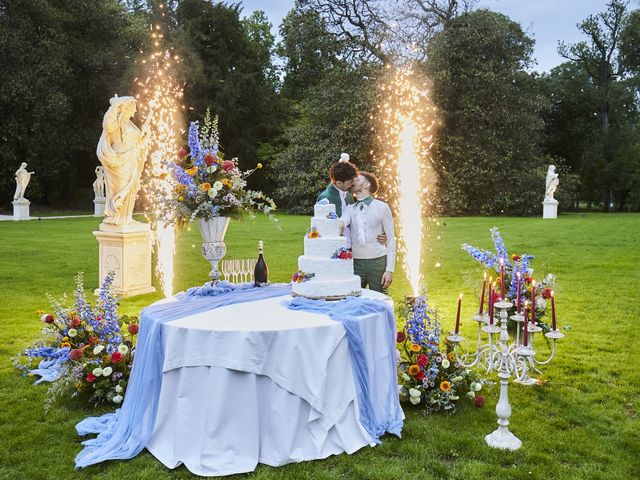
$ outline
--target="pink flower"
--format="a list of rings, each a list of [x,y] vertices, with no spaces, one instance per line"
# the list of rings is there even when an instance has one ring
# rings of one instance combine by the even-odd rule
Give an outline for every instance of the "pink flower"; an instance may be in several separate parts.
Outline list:
[[[229,172],[235,168],[235,164],[233,161],[229,160],[226,160],[222,162],[222,168],[225,172]]]
[[[83,351],[80,349],[75,349],[71,350],[69,355],[72,360],[79,360],[83,355]]]
[[[481,395],[476,395],[474,399],[475,406],[478,407],[478,408],[483,406],[485,402],[485,400],[483,396]]]
[[[417,357],[417,364],[420,366],[427,366],[429,362],[428,357],[424,354],[419,354]]]
[[[111,355],[111,359],[112,363],[118,363],[124,359],[124,355],[121,353],[116,351]]]
[[[129,333],[132,335],[136,335],[139,331],[139,325],[137,324],[129,324],[127,328]]]
[[[86,377],[86,379],[89,383],[93,383],[96,379],[96,376],[92,373],[88,373]]]
[[[77,328],[81,325],[82,321],[80,318],[76,317],[75,317],[71,320],[70,324],[72,328]]]
[[[210,154],[208,154],[204,157],[204,163],[208,166],[212,166],[215,162],[216,164],[217,159],[214,155]]]
[[[51,314],[43,314],[41,318],[43,322],[50,324],[54,323],[55,319],[55,317]]]

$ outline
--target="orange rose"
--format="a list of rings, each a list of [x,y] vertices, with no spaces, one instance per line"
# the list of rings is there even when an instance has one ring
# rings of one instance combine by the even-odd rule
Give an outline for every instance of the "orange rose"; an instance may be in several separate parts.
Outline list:
[[[415,376],[419,373],[420,369],[418,365],[414,364],[408,368],[408,373],[413,376]]]
[[[412,352],[417,352],[421,351],[421,346],[416,344],[411,344],[410,348]]]
[[[206,192],[210,190],[211,188],[211,184],[207,182],[203,183],[200,186],[201,189]]]
[[[451,383],[445,380],[441,382],[439,387],[441,391],[447,393],[451,390]]]

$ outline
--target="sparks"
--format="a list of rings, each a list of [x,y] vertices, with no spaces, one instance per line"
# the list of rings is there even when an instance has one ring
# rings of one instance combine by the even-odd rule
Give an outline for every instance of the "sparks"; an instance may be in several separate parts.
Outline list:
[[[399,249],[403,263],[404,270],[414,295],[420,295],[420,286],[423,281],[421,271],[423,246],[424,218],[430,214],[428,207],[431,203],[433,175],[429,175],[431,164],[429,154],[432,138],[431,132],[435,117],[426,86],[409,67],[399,69],[388,76],[389,80],[381,86],[381,101],[376,113],[375,123],[377,150],[373,153],[384,189],[381,194],[391,206],[398,220],[399,240]]]

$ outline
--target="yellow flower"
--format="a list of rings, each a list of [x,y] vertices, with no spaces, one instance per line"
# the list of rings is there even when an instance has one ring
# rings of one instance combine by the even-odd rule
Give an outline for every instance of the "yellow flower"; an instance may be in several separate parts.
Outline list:
[[[320,236],[319,232],[317,230],[313,230],[308,234],[308,238],[312,239],[319,238]]]
[[[456,357],[454,352],[449,352],[447,356],[450,362],[454,362]]]
[[[174,190],[175,191],[178,193],[182,192],[183,191],[187,189],[186,185],[182,184],[178,183],[180,184],[175,185]]]
[[[183,201],[184,199],[184,197],[183,196],[179,196],[178,199],[178,201]]]
[[[71,344],[68,342],[62,342],[60,346],[62,348],[66,347],[71,348]]]
[[[233,184],[232,181],[226,178],[225,178],[220,181],[224,186],[228,187],[226,188],[231,188]]]
[[[191,176],[193,176],[197,173],[198,169],[198,167],[197,166],[193,166],[193,167],[186,170],[186,173]]]
[[[450,391],[451,389],[451,383],[446,380],[441,382],[439,387],[441,391],[446,393]]]
[[[257,163],[257,168],[260,169],[263,167],[262,163]]]
[[[68,342],[69,338],[66,336],[62,338],[63,343],[64,342]]]
[[[416,364],[412,364],[408,369],[408,373],[413,376],[417,375],[419,373],[420,369],[418,365]]]
[[[207,182],[203,183],[200,186],[201,189],[206,192],[210,190],[211,188],[211,184]]]
[[[420,345],[416,344],[412,344],[410,347],[410,349],[414,352],[419,352],[421,349]]]

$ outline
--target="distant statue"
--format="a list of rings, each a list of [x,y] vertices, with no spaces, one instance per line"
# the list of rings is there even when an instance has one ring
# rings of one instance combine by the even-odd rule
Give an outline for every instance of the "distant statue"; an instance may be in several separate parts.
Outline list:
[[[110,108],[105,114],[103,120],[103,131],[97,147],[96,155],[104,168],[104,179],[106,187],[106,199],[104,223],[118,225],[136,223],[132,218],[133,211],[137,194],[141,184],[141,176],[147,155],[152,111],[150,111],[141,129],[134,124],[132,119],[136,112],[137,107],[135,98],[128,96],[120,97],[116,96],[110,99]]]
[[[14,201],[26,200],[24,196],[27,187],[30,181],[31,177],[35,172],[29,172],[26,170],[27,164],[26,162],[22,162],[20,167],[15,173],[16,184],[16,188],[14,196]]]
[[[106,197],[105,188],[104,167],[98,165],[95,170],[96,175],[96,179],[93,184],[94,193],[96,199],[102,199]]]
[[[554,194],[559,184],[558,174],[555,171],[555,165],[549,165],[547,174],[546,179],[546,187],[545,200],[554,200]]]

